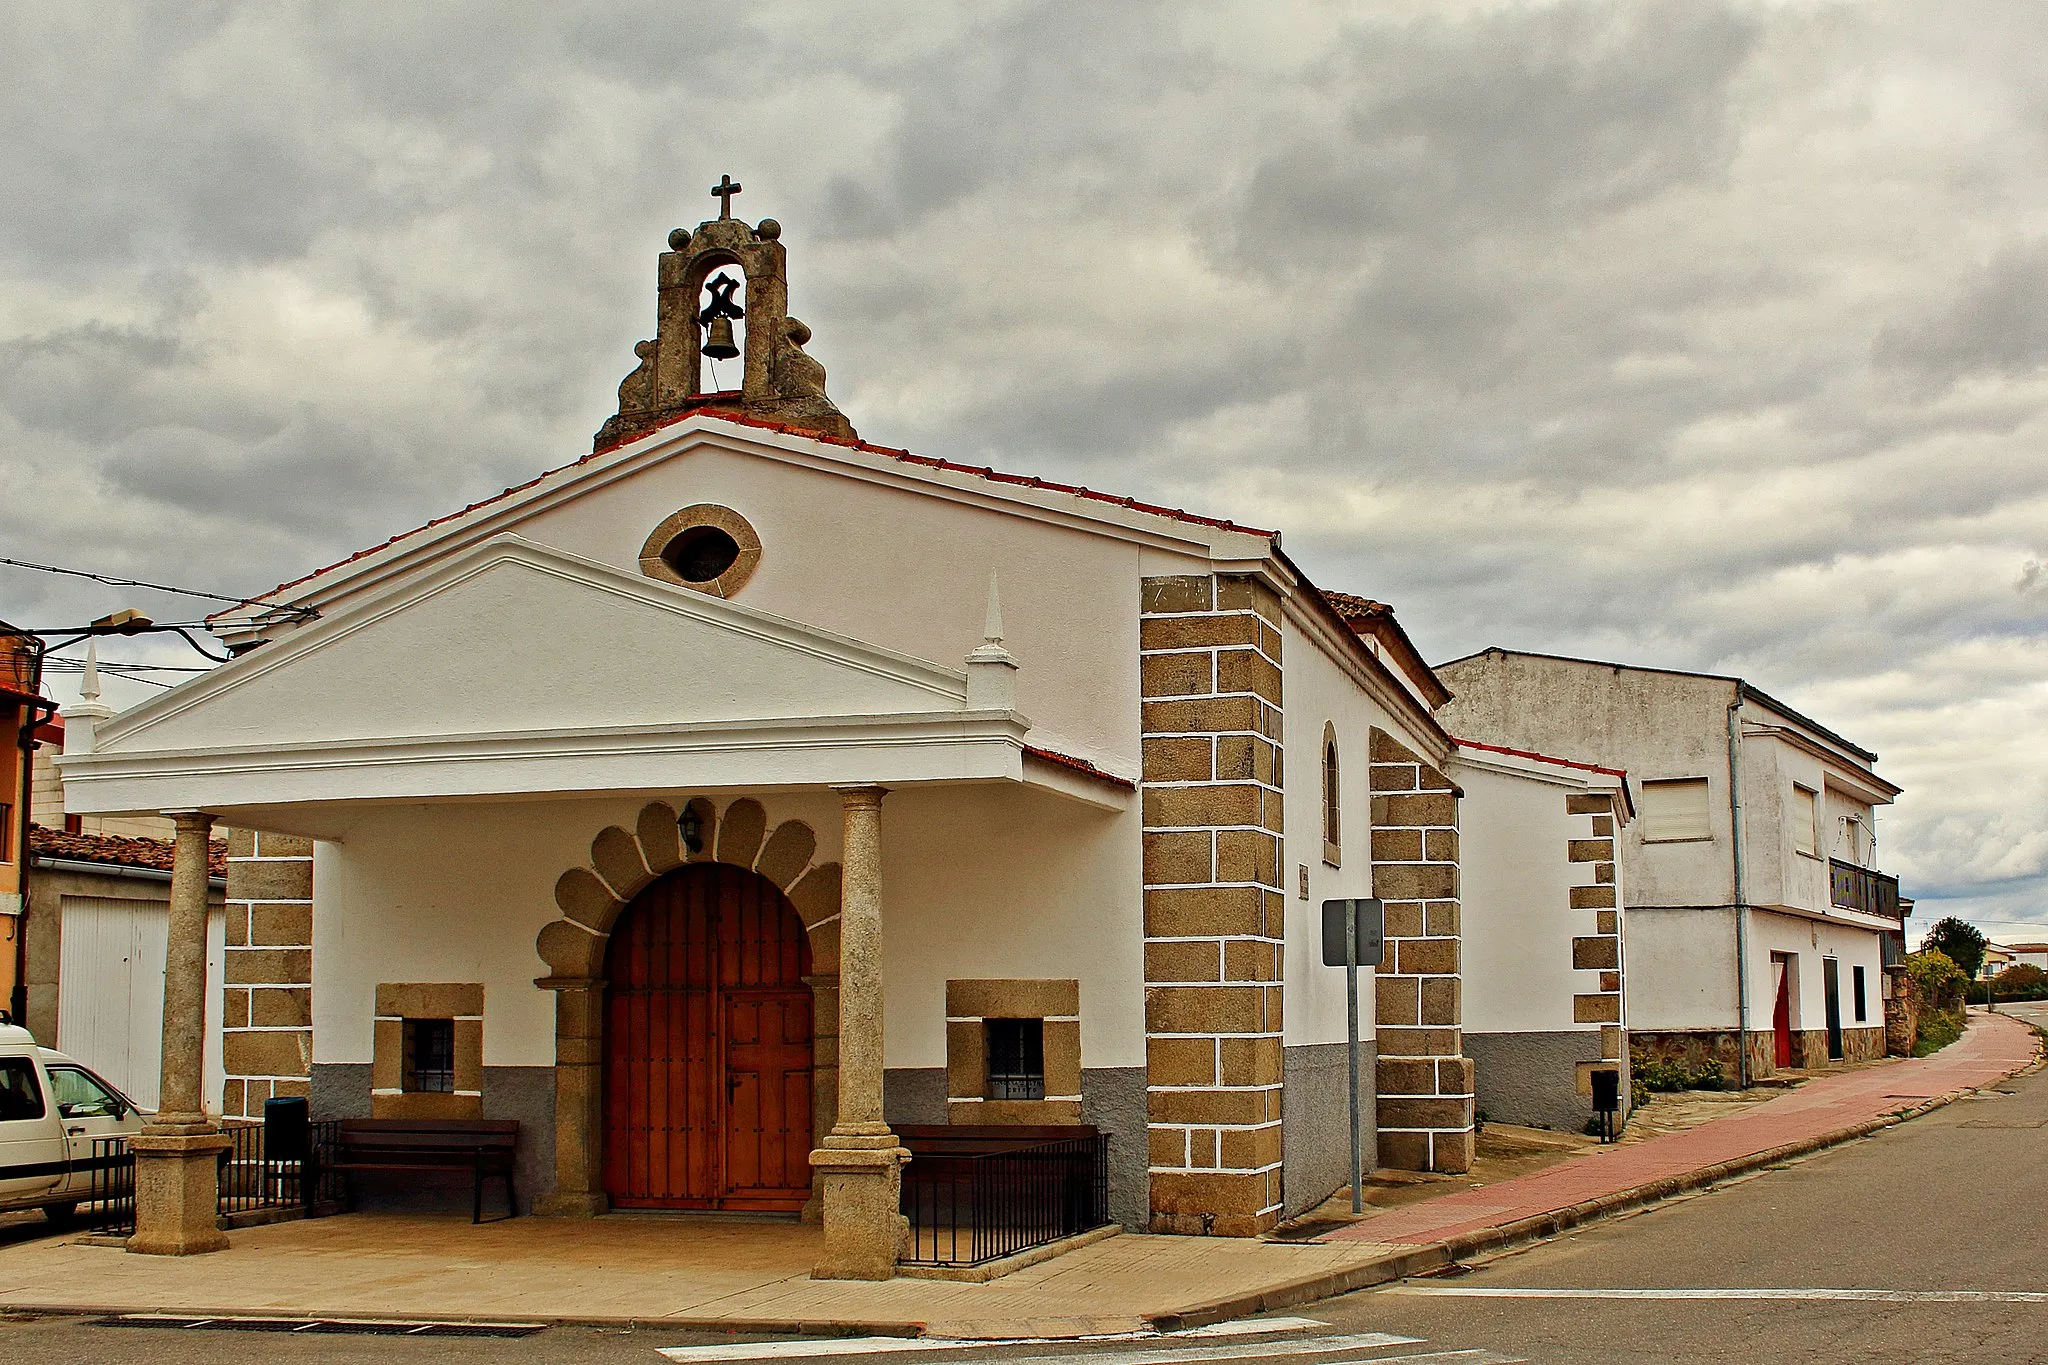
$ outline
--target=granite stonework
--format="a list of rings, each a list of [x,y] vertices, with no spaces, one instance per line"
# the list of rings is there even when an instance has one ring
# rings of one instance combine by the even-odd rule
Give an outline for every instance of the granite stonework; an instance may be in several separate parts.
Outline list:
[[[1601,1035],[1596,1031],[1571,1031],[1504,1033],[1465,1033],[1465,1054],[1475,1065],[1475,1104],[1487,1121],[1578,1132],[1592,1115],[1591,1094],[1579,1095],[1572,1081],[1581,1064],[1602,1061]]]
[[[1283,1050],[1283,1112],[1285,1116],[1285,1145],[1283,1151],[1284,1216],[1291,1218],[1319,1204],[1350,1183],[1350,1153],[1347,1044],[1294,1045]],[[1360,1042],[1360,1095],[1364,1169],[1369,1172],[1376,1164],[1374,1133],[1376,1048],[1372,1039]]]
[[[1284,828],[1281,604],[1277,596],[1257,579],[1234,575],[1185,575],[1142,579],[1139,671],[1144,759],[1141,787],[1151,1231],[1252,1237],[1271,1228],[1281,1215],[1283,1148],[1281,1107],[1286,900],[1280,874]]]
[[[517,1120],[520,1124],[514,1171],[519,1212],[530,1213],[534,1201],[554,1189],[554,1068],[539,1066],[487,1066],[483,1069],[481,1118]],[[425,1172],[386,1176],[367,1175],[357,1177],[358,1207],[370,1209],[469,1209],[472,1189],[467,1175]],[[368,1064],[315,1063],[310,1078],[310,1108],[315,1119],[366,1118],[372,1117],[372,1066]],[[498,1191],[494,1183],[486,1191],[487,1214]]]
[[[856,431],[826,395],[825,367],[803,349],[812,336],[809,327],[788,313],[787,260],[779,223],[769,218],[752,227],[738,219],[726,216],[700,224],[694,233],[679,227],[668,236],[671,250],[659,256],[656,336],[633,347],[640,364],[618,387],[619,410],[598,432],[593,443],[599,450],[629,442],[686,413],[706,407],[739,412],[805,432],[852,440]],[[703,358],[707,322],[701,307],[708,279],[728,268],[738,271],[744,293],[738,302],[745,325],[740,391],[707,391]]]

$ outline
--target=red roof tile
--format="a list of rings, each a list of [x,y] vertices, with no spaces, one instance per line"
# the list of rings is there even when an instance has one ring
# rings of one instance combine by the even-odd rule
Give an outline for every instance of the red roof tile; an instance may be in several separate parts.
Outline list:
[[[778,432],[887,457],[906,464],[976,476],[992,482],[1052,491],[1217,529],[1271,538],[1275,532],[1068,484],[962,464],[857,440],[832,436],[715,407],[703,407],[683,412],[654,426],[593,450],[590,454],[407,531],[258,595],[265,599],[426,531],[528,489],[548,478],[628,445],[689,417],[705,416],[739,425]],[[207,618],[213,620],[237,608],[228,608]]]
[[[1024,746],[1024,752],[1031,757],[1072,770],[1123,790],[1135,790],[1136,783],[1110,773],[1083,759],[1032,746]]]
[[[172,846],[170,841],[138,836],[120,836],[104,834],[70,833],[31,824],[30,830],[30,852],[36,856],[169,872],[172,866]],[[212,876],[225,877],[227,870],[227,843],[218,840],[210,842],[209,869]]]
[[[1539,752],[1483,743],[1454,737],[1455,742],[1461,747],[1481,750],[1526,758],[1561,766],[1625,778],[1626,770],[1572,760]]]

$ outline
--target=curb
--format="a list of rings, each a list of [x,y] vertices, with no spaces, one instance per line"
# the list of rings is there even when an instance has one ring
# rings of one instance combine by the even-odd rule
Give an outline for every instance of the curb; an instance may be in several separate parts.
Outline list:
[[[559,1316],[507,1314],[446,1316],[424,1313],[383,1313],[356,1311],[325,1313],[264,1307],[197,1309],[181,1307],[139,1307],[133,1304],[45,1304],[0,1302],[0,1312],[48,1317],[116,1317],[148,1315],[182,1318],[241,1319],[286,1319],[300,1321],[433,1323],[441,1325],[496,1324],[549,1328],[571,1327],[702,1332],[731,1336],[851,1337],[856,1336],[919,1338],[925,1334],[927,1324],[921,1321],[825,1319],[694,1319],[686,1317],[607,1316]]]
[[[1842,1128],[1619,1191],[1509,1223],[1426,1244],[1347,1270],[1316,1276],[1254,1293],[1218,1300],[1145,1319],[1158,1331],[1180,1330],[1308,1303],[1447,1268],[1470,1255],[1536,1242],[1589,1223],[1652,1205],[1672,1196],[1709,1187],[1732,1178],[1862,1138],[1938,1109],[1996,1083],[1989,1080],[1943,1093],[1902,1109]],[[2003,1081],[2048,1065],[2040,1035],[2032,1059],[1998,1076]]]

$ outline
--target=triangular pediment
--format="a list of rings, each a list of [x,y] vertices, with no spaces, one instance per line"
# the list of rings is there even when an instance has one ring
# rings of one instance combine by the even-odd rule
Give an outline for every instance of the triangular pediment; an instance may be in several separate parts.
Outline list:
[[[109,722],[100,731],[97,749],[109,753],[519,733],[561,728],[638,727],[942,712],[965,707],[965,674],[756,610],[503,534],[372,600],[309,625]]]

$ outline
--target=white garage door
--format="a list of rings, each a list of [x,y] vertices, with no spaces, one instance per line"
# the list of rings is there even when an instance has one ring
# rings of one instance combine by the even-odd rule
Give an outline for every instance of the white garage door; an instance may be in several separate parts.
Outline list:
[[[153,1110],[159,1104],[163,989],[168,935],[168,901],[66,895],[61,902],[61,952],[57,1047],[103,1075],[143,1108]],[[220,979],[224,965],[224,914],[217,908],[208,919],[208,989],[205,1042],[205,1101],[209,1110],[218,1111],[224,1084]]]

